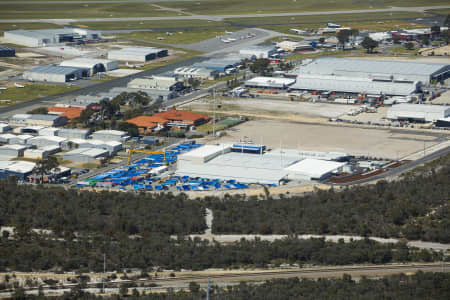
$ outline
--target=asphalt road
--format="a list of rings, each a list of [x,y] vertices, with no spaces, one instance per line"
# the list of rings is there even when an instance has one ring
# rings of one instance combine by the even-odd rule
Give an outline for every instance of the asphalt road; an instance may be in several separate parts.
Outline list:
[[[388,171],[375,176],[351,182],[339,184],[332,184],[339,186],[345,186],[356,185],[366,183],[385,178],[399,175],[422,164],[429,162],[449,153],[450,153],[450,147],[444,148],[429,154],[421,158],[395,168]]]
[[[207,57],[198,56],[200,57],[195,57],[182,61],[170,64],[154,69],[141,72],[124,77],[119,78],[104,82],[89,86],[73,91],[62,94],[40,98],[31,101],[25,102],[10,106],[0,108],[0,115],[4,115],[16,110],[25,110],[29,106],[59,99],[70,96],[73,97],[90,94],[94,95],[103,92],[107,92],[114,87],[125,86],[132,79],[155,75],[167,72],[179,67],[190,66],[195,63],[207,59]]]
[[[249,281],[260,282],[277,278],[290,278],[294,277],[307,278],[340,278],[345,274],[349,274],[354,278],[358,278],[362,276],[373,277],[383,276],[402,273],[414,273],[419,271],[428,272],[449,272],[450,268],[450,264],[434,263],[430,264],[389,265],[350,266],[328,267],[320,267],[304,269],[275,270],[248,272],[241,272],[235,271],[231,273],[217,274],[219,272],[214,273],[170,278],[155,278],[151,280],[137,280],[136,282],[140,284],[151,283],[157,284],[157,287],[147,288],[138,288],[138,290],[158,290],[170,288],[181,289],[188,288],[189,282],[195,282],[200,284],[203,288],[207,286],[208,279],[215,285],[224,286],[245,281]],[[119,285],[134,282],[130,280],[124,280],[116,283],[109,282],[105,293],[117,293]],[[54,294],[61,294],[74,286],[74,284],[55,287],[50,291]],[[84,290],[94,293],[100,293],[100,289],[94,289],[99,283],[87,283],[88,288]],[[37,292],[37,288],[26,288],[26,294],[34,294]],[[10,292],[0,293],[0,297],[6,297],[11,295]],[[116,287],[110,287],[111,285]]]
[[[323,15],[350,14],[390,12],[422,12],[426,10],[437,9],[445,9],[450,8],[450,5],[445,5],[441,6],[433,6],[411,7],[395,7],[380,9],[345,10],[331,11],[298,12],[280,13],[254,14],[241,14],[219,15],[194,15],[178,16],[156,17],[134,17],[112,18],[84,18],[62,19],[6,19],[0,20],[0,23],[57,23],[90,22],[99,22],[110,21],[114,22],[127,21],[149,21],[172,20],[192,20],[199,19],[204,20],[221,21],[228,18],[245,18],[268,17],[277,17],[300,16]]]

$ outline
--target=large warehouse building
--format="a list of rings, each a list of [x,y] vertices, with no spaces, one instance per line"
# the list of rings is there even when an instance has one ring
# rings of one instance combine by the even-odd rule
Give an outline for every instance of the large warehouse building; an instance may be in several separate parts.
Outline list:
[[[287,78],[273,77],[256,77],[249,80],[245,81],[245,85],[246,87],[255,88],[261,88],[282,89],[286,89],[294,84],[296,80],[294,79]]]
[[[118,50],[113,50],[108,52],[108,59],[113,60],[125,61],[140,62],[146,62],[158,58],[168,56],[168,50],[164,49],[149,47],[128,47],[130,48],[125,48]]]
[[[419,104],[398,104],[392,106],[387,113],[387,118],[393,120],[402,120],[424,122],[434,122],[440,119],[443,119],[450,116],[450,106],[433,105]]]
[[[118,62],[113,60],[100,59],[92,58],[75,58],[75,59],[63,61],[60,65],[61,66],[80,68],[89,70],[90,76],[100,72],[104,72],[114,70],[118,68]]]
[[[298,67],[295,71],[300,79],[305,75],[316,75],[352,77],[385,81],[410,82],[420,81],[424,84],[428,84],[432,80],[444,80],[450,77],[450,64],[436,63],[429,63],[410,61],[391,61],[367,59],[326,58],[322,58],[314,60],[308,60]]]
[[[64,43],[73,42],[83,42],[101,39],[101,34],[99,31],[95,31],[79,28],[63,28],[61,29],[26,30],[12,30],[4,32],[4,39],[12,43],[30,47],[42,47]]]
[[[181,155],[178,157],[176,174],[180,176],[200,177],[203,178],[227,180],[237,180],[238,182],[268,184],[279,184],[283,181],[287,181],[291,180],[298,181],[323,180],[336,172],[339,172],[346,163],[333,161],[331,159],[339,159],[344,158],[348,155],[344,153],[328,153],[279,149],[274,152],[270,151],[263,153],[263,147],[259,145],[242,145],[244,147],[252,147],[256,149],[262,149],[258,151],[248,151],[240,150],[241,145],[226,144],[218,145],[206,145]],[[325,160],[321,159],[316,158],[325,158]]]
[[[79,68],[63,66],[46,65],[44,66],[38,66],[24,72],[22,77],[26,80],[33,81],[53,82],[57,82],[62,83],[80,79],[89,76],[90,71],[86,68]]]
[[[380,94],[396,96],[405,96],[410,95],[420,90],[421,86],[421,82],[403,82],[381,81],[367,78],[340,76],[322,75],[312,75],[302,74],[297,77],[296,83],[291,86],[292,89],[303,90],[335,91],[337,92],[358,94],[363,92],[367,94],[373,94],[380,95]]]

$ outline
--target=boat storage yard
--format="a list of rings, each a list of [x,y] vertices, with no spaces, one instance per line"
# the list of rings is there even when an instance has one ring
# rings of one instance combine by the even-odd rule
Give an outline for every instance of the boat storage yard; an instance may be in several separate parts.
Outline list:
[[[347,164],[348,154],[333,152],[319,152],[277,149],[266,151],[265,146],[252,144],[238,143],[224,143],[216,145],[181,144],[164,151],[165,155],[156,153],[143,158],[124,168],[119,168],[78,183],[77,187],[90,187],[127,190],[167,190],[190,191],[242,189],[248,188],[252,184],[275,186],[289,182],[309,182],[313,180],[323,180],[333,175],[340,174]]]

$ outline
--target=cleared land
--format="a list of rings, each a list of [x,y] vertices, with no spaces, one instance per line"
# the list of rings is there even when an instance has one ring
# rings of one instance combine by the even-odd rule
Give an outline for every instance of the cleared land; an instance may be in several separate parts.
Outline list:
[[[431,133],[420,134],[409,132],[404,130],[374,129],[367,129],[348,127],[342,127],[330,125],[303,124],[294,122],[264,119],[266,120],[253,120],[239,125],[227,131],[227,135],[213,142],[235,142],[245,136],[257,143],[261,142],[271,148],[283,148],[298,149],[316,151],[335,151],[346,152],[355,155],[367,155],[392,159],[401,158],[409,154],[423,150],[424,146],[430,147],[438,143],[438,138]]]
[[[0,90],[0,107],[5,106],[13,105],[18,103],[32,100],[38,98],[67,92],[78,89],[77,87],[61,85],[32,84],[22,84],[26,87],[22,88],[18,88],[14,86],[10,86],[5,90]],[[3,101],[5,100],[12,100],[9,102]],[[6,85],[0,84],[3,88]]]
[[[181,2],[163,2],[159,4],[168,7],[182,9],[188,12],[198,14],[234,14],[257,13],[274,13],[300,11],[322,11],[334,9],[337,10],[347,10],[379,8],[384,8],[392,6],[409,7],[413,6],[436,5],[448,5],[448,1],[442,0],[431,0],[427,1],[419,0],[395,0],[373,1],[336,0],[332,1],[328,0],[305,0],[301,1],[283,0],[276,1],[270,0],[249,0],[245,1],[237,0],[211,0],[209,1]]]
[[[79,17],[93,18],[118,17],[129,17],[150,16],[154,17],[163,16],[176,16],[178,13],[157,8],[151,4],[141,3],[134,3],[131,5],[128,3],[112,3],[72,4],[29,4],[25,5],[21,4],[5,4],[0,6],[0,19],[29,19],[27,18],[55,19]]]

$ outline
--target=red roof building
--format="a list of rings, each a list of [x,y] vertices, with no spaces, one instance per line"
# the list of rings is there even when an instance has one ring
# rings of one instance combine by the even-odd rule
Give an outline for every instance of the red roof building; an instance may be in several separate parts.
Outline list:
[[[188,111],[182,111],[173,109],[165,112],[161,112],[154,115],[155,117],[159,117],[167,120],[170,127],[187,128],[191,126],[196,126],[207,123],[211,118],[205,115]]]
[[[75,107],[65,107],[56,106],[48,108],[48,112],[50,114],[54,114],[67,117],[67,119],[72,120],[72,119],[80,117],[81,113],[84,109],[85,108]]]
[[[167,120],[157,116],[139,116],[134,118],[133,118],[126,121],[128,123],[133,124],[137,126],[139,130],[139,133],[143,135],[151,133],[156,132],[166,127],[168,122]]]

